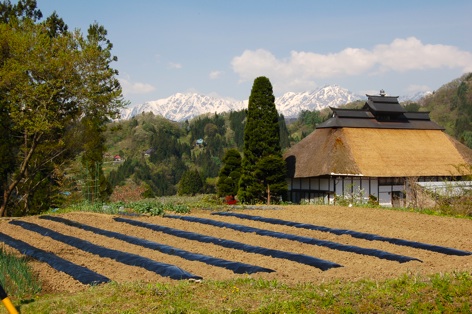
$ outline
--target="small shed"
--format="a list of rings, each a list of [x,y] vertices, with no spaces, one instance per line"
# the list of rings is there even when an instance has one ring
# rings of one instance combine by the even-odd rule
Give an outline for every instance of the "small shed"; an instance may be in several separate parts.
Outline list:
[[[200,146],[204,146],[204,140],[200,138],[201,139],[197,139],[196,141],[196,145],[202,147]]]

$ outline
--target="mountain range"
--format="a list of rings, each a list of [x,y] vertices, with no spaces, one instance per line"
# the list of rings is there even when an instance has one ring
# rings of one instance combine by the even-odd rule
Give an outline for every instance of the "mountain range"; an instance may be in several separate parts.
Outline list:
[[[151,112],[174,121],[182,121],[189,120],[197,116],[208,113],[220,113],[232,111],[237,111],[247,108],[248,104],[248,100],[240,101],[232,99],[220,98],[202,95],[194,93],[178,93],[166,98],[147,102],[125,108],[121,111],[121,119],[129,119],[144,112]],[[276,98],[275,103],[277,111],[285,116],[285,118],[294,118],[298,117],[299,113],[305,110],[321,110],[328,107],[337,107],[358,100],[366,100],[365,96],[357,95],[342,87],[335,85],[328,85],[316,90],[298,93],[290,92]],[[411,97],[400,97],[401,101],[410,100],[417,100],[422,95],[418,94]]]

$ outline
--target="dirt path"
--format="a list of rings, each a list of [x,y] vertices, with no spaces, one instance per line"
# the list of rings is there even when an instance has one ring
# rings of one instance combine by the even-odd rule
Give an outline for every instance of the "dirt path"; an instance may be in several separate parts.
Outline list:
[[[288,283],[305,282],[323,282],[335,279],[354,280],[365,278],[380,279],[395,277],[402,273],[421,274],[458,271],[472,271],[472,256],[454,256],[377,241],[362,240],[346,235],[339,236],[329,233],[248,220],[232,217],[212,215],[209,211],[192,211],[192,216],[330,241],[348,245],[374,249],[415,258],[421,260],[401,263],[370,256],[341,251],[284,239],[280,239],[192,222],[160,217],[126,217],[132,219],[266,248],[307,255],[336,263],[343,266],[323,271],[314,267],[287,260],[223,247],[209,243],[202,243],[115,221],[111,215],[84,213],[72,213],[59,216],[73,221],[175,247],[183,250],[272,269],[273,273],[236,274],[230,270],[196,261],[190,261],[177,256],[169,255],[83,230],[61,223],[33,217],[26,217],[19,220],[34,223],[66,235],[77,237],[107,248],[139,255],[162,263],[173,264],[191,273],[210,280],[220,280],[242,277],[273,279]],[[423,215],[415,213],[376,209],[338,207],[330,206],[292,206],[277,210],[238,210],[234,212],[311,224],[332,228],[345,229],[442,246],[472,252],[472,220]],[[9,223],[10,219],[2,219],[0,223],[0,232],[90,269],[118,282],[140,281],[149,282],[172,282],[173,280],[136,266],[129,266],[108,258],[102,258]],[[41,262],[32,262],[33,266],[40,276],[46,291],[76,291],[86,288],[83,284]],[[2,244],[8,250],[16,251]]]

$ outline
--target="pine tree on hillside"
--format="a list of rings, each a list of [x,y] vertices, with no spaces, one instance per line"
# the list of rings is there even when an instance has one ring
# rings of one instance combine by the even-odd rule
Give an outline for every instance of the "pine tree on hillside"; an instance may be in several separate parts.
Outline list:
[[[237,149],[229,149],[222,160],[224,164],[220,171],[217,184],[217,190],[218,196],[227,196],[231,195],[233,196],[237,195],[239,185],[239,181],[241,174],[241,156]]]
[[[198,170],[194,169],[195,170],[189,170],[183,173],[182,177],[179,183],[179,187],[178,192],[179,195],[192,195],[192,196],[198,193],[201,193],[203,188],[203,182]]]
[[[283,196],[286,191],[285,174],[286,172],[285,163],[282,157],[280,142],[279,120],[279,116],[276,109],[272,86],[268,78],[264,77],[257,77],[254,82],[249,100],[246,126],[244,132],[244,146],[242,164],[242,171],[239,186],[238,197],[241,202],[248,203],[253,203],[263,201],[270,203],[271,197]],[[276,159],[278,167],[274,167],[266,168],[268,159],[273,163]]]

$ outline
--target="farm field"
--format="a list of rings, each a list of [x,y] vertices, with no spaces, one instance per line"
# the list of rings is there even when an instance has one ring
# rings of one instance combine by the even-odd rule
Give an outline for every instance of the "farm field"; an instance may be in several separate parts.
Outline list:
[[[380,280],[397,277],[401,274],[427,274],[458,271],[472,272],[472,221],[468,220],[381,209],[326,206],[284,206],[277,209],[235,210],[229,213],[241,214],[325,227],[325,231],[313,230],[247,219],[230,215],[218,215],[214,212],[203,210],[194,210],[189,214],[178,217],[153,217],[119,216],[79,212],[44,217],[40,216],[0,220],[0,233],[88,269],[108,279],[119,283],[134,282],[155,282],[170,283],[176,281],[167,275],[138,266],[128,265],[122,261],[126,258],[116,260],[111,257],[102,257],[84,248],[90,243],[101,252],[124,252],[166,265],[174,265],[196,280],[224,280],[238,278],[259,278],[291,284],[304,282],[321,283],[339,279],[351,281],[366,279]],[[33,260],[32,265],[42,281],[44,292],[75,292],[87,289],[88,285],[61,271],[55,269],[46,263]],[[334,234],[340,229],[380,236],[389,239],[394,238],[458,250],[448,254],[381,241],[361,239],[345,234]],[[256,266],[250,274],[208,263],[204,260],[193,260],[175,252],[194,253],[219,259],[225,265],[232,263],[239,265]],[[169,246],[160,251],[94,232],[94,230],[105,230],[114,235],[123,235]],[[28,229],[30,225],[46,228],[58,234],[88,241],[74,246]],[[201,242],[166,232],[175,229],[201,235],[217,241]],[[249,246],[252,250],[247,251],[220,245],[224,240]],[[291,235],[291,239],[274,237],[267,231]],[[213,225],[196,221],[182,219],[207,218]],[[274,252],[289,252],[289,259],[279,256]],[[299,242],[314,238],[320,240],[315,244]],[[165,232],[153,230],[144,226],[158,226]],[[238,231],[242,226],[255,228],[246,232]],[[127,221],[143,222],[148,225],[137,226]],[[321,267],[310,263],[321,259]],[[7,250],[16,251],[8,245],[0,244]],[[224,227],[214,226],[221,223],[234,224]],[[300,256],[309,260],[300,261]],[[362,254],[356,253],[360,249]]]

